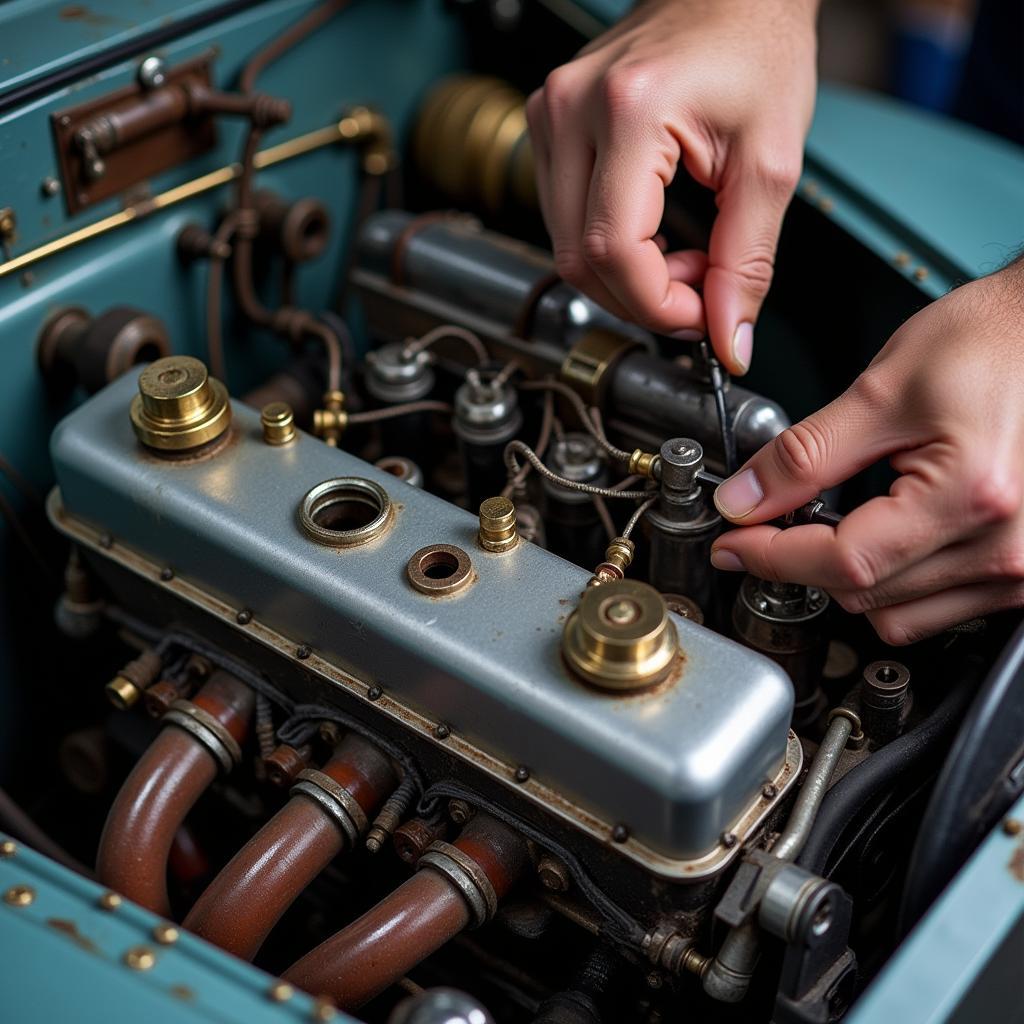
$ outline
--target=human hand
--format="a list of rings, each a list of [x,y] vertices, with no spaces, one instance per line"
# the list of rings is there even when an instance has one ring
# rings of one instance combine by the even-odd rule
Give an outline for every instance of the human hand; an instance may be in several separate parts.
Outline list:
[[[743,527],[720,536],[712,549],[712,563],[722,570],[746,570],[759,577],[822,586],[849,612],[865,613],[885,643],[908,644],[966,620],[1024,603],[1024,265],[1019,262],[993,275],[956,289],[911,318],[895,334],[849,390],[825,408],[784,432],[717,489],[714,500],[725,517]],[[874,498],[847,515],[837,528],[810,524],[782,531],[761,523],[796,507],[887,455],[899,475],[887,496]]]
[[[754,323],[769,286],[782,218],[800,176],[804,140],[812,116],[815,88],[815,0],[649,0],[569,63],[553,71],[528,101],[527,113],[536,161],[540,204],[551,237],[558,273],[610,311],[659,332],[695,341],[708,332],[716,353],[730,371],[744,374],[751,361]],[[671,183],[680,162],[693,179],[715,191],[718,209],[707,254],[692,250],[664,254],[657,238],[664,209],[664,189]]]

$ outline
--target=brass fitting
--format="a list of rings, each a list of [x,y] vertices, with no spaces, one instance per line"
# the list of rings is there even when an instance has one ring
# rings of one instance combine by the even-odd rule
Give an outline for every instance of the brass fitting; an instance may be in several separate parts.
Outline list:
[[[124,710],[134,705],[139,699],[143,691],[154,683],[162,669],[161,657],[153,650],[147,649],[136,658],[126,664],[114,678],[104,688],[109,701],[120,710]]]
[[[638,448],[632,454],[629,461],[628,470],[629,474],[642,476],[653,479],[657,473],[660,456],[656,453],[648,453]]]
[[[142,690],[131,681],[119,675],[105,685],[105,692],[110,703],[120,710],[126,710],[134,705],[142,695]]]
[[[139,375],[139,394],[131,402],[130,415],[134,431],[142,444],[159,451],[182,452],[210,443],[223,435],[231,424],[231,408],[226,389],[222,383],[208,376],[207,367],[199,360],[188,356],[170,356],[156,360]]]
[[[670,673],[678,652],[678,636],[661,594],[647,584],[631,580],[613,580],[584,592],[577,608],[566,622],[562,640],[563,655],[570,668],[583,679],[599,688],[619,692],[637,690],[662,681]]]
[[[397,164],[397,155],[393,142],[390,122],[379,112],[365,106],[355,106],[346,111],[338,125],[338,130],[341,137],[349,141],[361,143],[363,147],[362,160],[362,168],[365,173],[372,176],[380,176],[392,170]]]
[[[626,538],[616,537],[610,543],[605,552],[605,561],[598,565],[594,575],[588,583],[590,587],[606,583],[610,581],[623,579],[626,571],[631,564],[634,556],[635,546],[633,542]]]
[[[278,401],[269,403],[261,408],[261,420],[264,441],[269,445],[278,446],[286,445],[295,439],[296,433],[294,421],[294,414],[291,406],[284,402]]]
[[[481,547],[488,551],[498,553],[509,551],[517,545],[519,538],[517,527],[515,504],[508,498],[498,496],[486,499],[479,507],[479,524],[478,541]]]
[[[344,394],[338,390],[332,390],[325,393],[323,400],[323,408],[314,411],[313,418],[313,431],[316,436],[321,438],[329,447],[337,447],[339,441],[347,426],[348,415],[344,410]]]

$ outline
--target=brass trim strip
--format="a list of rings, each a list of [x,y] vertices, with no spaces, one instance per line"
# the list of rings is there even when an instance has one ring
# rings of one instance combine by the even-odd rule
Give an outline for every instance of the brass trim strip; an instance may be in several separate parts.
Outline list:
[[[0,278],[17,272],[35,263],[132,222],[234,181],[241,174],[241,165],[236,162],[207,173],[37,247],[0,264]],[[258,171],[335,143],[357,144],[365,140],[372,132],[352,133],[352,117],[346,116],[339,121],[288,140],[255,153],[254,164]]]

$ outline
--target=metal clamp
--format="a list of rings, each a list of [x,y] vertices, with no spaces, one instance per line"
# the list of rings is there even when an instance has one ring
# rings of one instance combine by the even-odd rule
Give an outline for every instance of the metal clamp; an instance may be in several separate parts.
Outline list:
[[[473,915],[472,927],[478,927],[490,920],[497,911],[498,899],[493,886],[481,866],[472,858],[457,847],[442,841],[437,841],[432,844],[417,862],[417,870],[430,867],[442,874],[455,886],[466,901]]]
[[[836,905],[838,886],[794,864],[786,864],[771,876],[762,895],[758,915],[759,922],[764,929],[789,943],[800,943],[810,946],[818,944],[832,925]]]
[[[296,783],[290,791],[291,795],[301,794],[313,800],[330,816],[343,832],[350,846],[356,846],[360,836],[368,827],[368,820],[363,809],[353,795],[327,774],[317,769],[305,769],[298,774]]]
[[[175,725],[189,733],[202,743],[218,762],[226,774],[241,761],[242,752],[238,743],[224,725],[208,712],[185,699],[178,699],[173,702],[168,710],[162,717],[162,721]]]

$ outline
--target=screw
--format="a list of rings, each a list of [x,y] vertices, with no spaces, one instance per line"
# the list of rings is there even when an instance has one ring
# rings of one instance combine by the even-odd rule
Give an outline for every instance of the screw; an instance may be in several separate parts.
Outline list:
[[[649,988],[657,990],[661,988],[663,984],[663,977],[658,971],[650,971],[646,977],[646,982]]]
[[[441,740],[447,739],[450,735],[450,727],[444,723],[440,723],[434,727],[434,736]]]
[[[10,887],[4,894],[4,901],[11,906],[22,907],[28,906],[35,900],[35,892],[30,886],[21,884]]]
[[[524,783],[530,779],[530,771],[528,767],[524,765],[521,765],[516,768],[514,775],[515,782]]]
[[[761,793],[764,799],[774,799],[777,795],[778,791],[776,786],[772,783],[768,783],[763,786]]]
[[[621,823],[614,826],[611,835],[612,840],[616,843],[625,843],[629,837],[629,830],[627,826]]]
[[[180,933],[177,927],[171,924],[165,922],[155,925],[152,931],[153,938],[159,943],[163,945],[171,945],[177,942],[180,937]]]
[[[117,893],[109,891],[100,895],[97,902],[100,909],[107,911],[112,911],[120,907],[123,901],[121,896]]]
[[[174,578],[174,572],[172,568],[168,567],[163,567],[160,572],[160,579],[166,583]]]
[[[721,844],[728,849],[734,847],[738,841],[736,834],[730,831],[726,831],[721,834],[720,839]]]
[[[4,840],[0,845],[0,858],[6,859],[15,855],[17,851],[17,844],[12,840]]]
[[[287,1001],[294,997],[295,991],[292,985],[282,981],[277,981],[269,989],[267,993],[268,997],[271,1001],[279,1003]]]
[[[124,955],[123,962],[129,967],[134,970],[141,971],[147,971],[154,967],[156,962],[156,956],[153,950],[146,946],[140,945],[129,949]]]
[[[242,609],[237,613],[236,618],[237,623],[241,625],[248,625],[252,620],[252,612],[247,609]]]
[[[296,651],[296,657],[300,660],[305,660],[309,658],[312,652],[311,647],[308,645],[303,644],[298,647]]]
[[[540,857],[537,867],[537,874],[541,884],[546,890],[554,892],[565,892],[569,889],[571,882],[568,870],[562,862],[551,856],[545,854]]]
[[[113,536],[108,532],[104,532],[98,539],[99,546],[104,549],[109,549],[113,546],[114,540]]]
[[[1012,818],[1005,818],[1002,824],[1003,833],[1009,836],[1018,836],[1024,829],[1024,822],[1018,819]]]
[[[373,685],[368,689],[367,694],[368,699],[372,701],[379,700],[383,693],[382,688],[378,685]]]
[[[458,799],[453,799],[449,802],[448,809],[448,813],[451,820],[455,825],[460,826],[464,825],[474,816],[473,808],[465,801]]]
[[[163,86],[167,80],[165,62],[158,56],[148,56],[141,62],[138,72],[138,81],[144,89],[154,89]]]
[[[49,197],[57,195],[60,190],[60,185],[57,179],[52,176],[46,176],[41,183],[41,191],[44,196]]]

